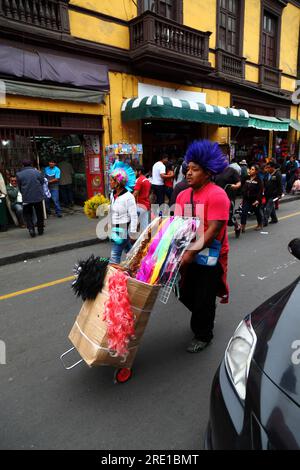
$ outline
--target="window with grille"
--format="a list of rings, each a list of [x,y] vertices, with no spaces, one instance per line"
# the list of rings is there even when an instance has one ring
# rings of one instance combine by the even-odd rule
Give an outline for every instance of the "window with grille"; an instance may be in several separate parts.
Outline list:
[[[239,55],[239,36],[240,20],[241,4],[241,0],[219,0],[219,23],[218,27],[219,39],[219,48],[231,53]]]
[[[274,16],[268,12],[264,12],[263,20],[262,41],[262,64],[272,67],[276,67],[276,57],[277,43],[278,21],[278,17]]]

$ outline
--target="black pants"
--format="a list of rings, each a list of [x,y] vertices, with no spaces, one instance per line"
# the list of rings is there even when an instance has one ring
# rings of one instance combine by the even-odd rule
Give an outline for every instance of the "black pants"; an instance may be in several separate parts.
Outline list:
[[[168,204],[170,207],[171,197],[172,199],[173,188],[166,186],[165,187],[165,193],[168,198]]]
[[[67,184],[65,185],[61,185],[59,186],[60,198],[63,205],[67,206],[67,207],[72,205],[73,203],[73,197],[72,186],[71,184]]]
[[[42,202],[37,202],[39,203],[31,203],[23,205],[23,215],[27,225],[28,230],[30,231],[34,230],[33,215],[33,209],[34,207],[37,217],[37,224],[38,230],[42,230],[44,227],[44,223],[43,206]]]
[[[188,268],[184,278],[183,285],[180,290],[180,300],[192,313],[190,325],[195,337],[200,340],[206,342],[210,341],[213,337],[213,332],[216,307],[216,299],[218,291],[220,287],[223,270],[219,263],[214,267],[204,266],[192,263]]]
[[[262,224],[262,217],[260,205],[256,206],[253,206],[251,201],[243,201],[242,209],[241,222],[242,225],[246,225],[248,216],[248,212],[251,210],[253,210],[256,216],[258,226]]]
[[[152,185],[152,190],[154,193],[156,197],[156,205],[157,203],[160,207],[163,203],[164,205],[165,193],[165,189],[164,185]]]

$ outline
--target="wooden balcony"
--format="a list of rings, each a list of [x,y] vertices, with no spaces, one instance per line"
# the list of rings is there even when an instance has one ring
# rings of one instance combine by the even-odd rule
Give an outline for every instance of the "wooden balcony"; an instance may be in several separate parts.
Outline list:
[[[246,59],[227,52],[218,48],[216,51],[216,67],[219,74],[225,75],[240,80],[244,80],[245,76],[245,65]]]
[[[210,68],[210,64],[208,59],[209,53],[209,38],[212,33],[199,31],[189,27],[184,26],[151,12],[146,12],[130,22],[130,54],[134,65],[144,71],[160,71],[175,73],[177,71],[188,76],[193,72],[197,75],[197,70]]]
[[[273,90],[280,90],[281,86],[281,75],[282,71],[278,69],[261,64],[259,67],[260,70],[259,75],[259,82],[261,87]]]
[[[48,32],[63,33],[70,33],[68,10],[68,0],[0,0],[0,21],[1,29],[11,29],[35,34],[39,27],[41,35]]]

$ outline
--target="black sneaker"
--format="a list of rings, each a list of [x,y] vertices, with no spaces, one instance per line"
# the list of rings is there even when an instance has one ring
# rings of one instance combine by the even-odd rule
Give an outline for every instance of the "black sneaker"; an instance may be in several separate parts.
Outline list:
[[[40,235],[40,236],[44,234],[44,229],[38,229],[38,235]]]
[[[207,342],[202,341],[197,339],[198,338],[193,338],[193,339],[190,344],[187,348],[186,351],[192,353],[197,353],[201,351],[207,347],[211,342],[211,340]]]
[[[32,238],[34,238],[36,235],[35,230],[29,230],[29,233]]]
[[[278,222],[278,220],[272,220],[268,223],[273,224],[279,223]]]

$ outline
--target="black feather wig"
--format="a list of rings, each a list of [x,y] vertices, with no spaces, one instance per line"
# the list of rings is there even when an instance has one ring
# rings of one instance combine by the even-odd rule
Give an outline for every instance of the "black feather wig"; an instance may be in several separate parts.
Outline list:
[[[96,257],[92,254],[87,260],[83,261],[79,261],[77,265],[75,265],[74,269],[74,273],[76,278],[72,284],[72,288],[74,292],[77,297],[81,297],[83,301],[88,300],[94,300],[101,291],[103,287],[105,276],[107,271],[107,267],[109,263],[109,259],[105,258]]]

